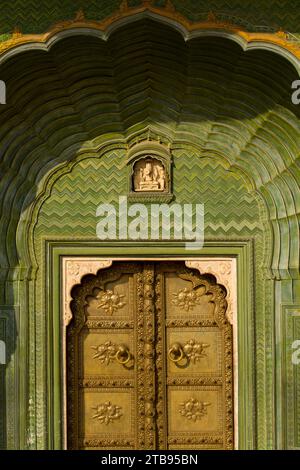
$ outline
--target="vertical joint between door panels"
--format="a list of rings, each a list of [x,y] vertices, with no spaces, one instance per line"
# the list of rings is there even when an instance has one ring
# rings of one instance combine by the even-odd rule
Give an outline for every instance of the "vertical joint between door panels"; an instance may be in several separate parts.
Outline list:
[[[155,449],[156,445],[156,434],[155,419],[156,415],[155,404],[155,368],[154,364],[155,356],[155,319],[154,296],[154,264],[145,263],[143,272],[144,278],[144,369],[145,373],[144,377],[145,389],[145,449]]]

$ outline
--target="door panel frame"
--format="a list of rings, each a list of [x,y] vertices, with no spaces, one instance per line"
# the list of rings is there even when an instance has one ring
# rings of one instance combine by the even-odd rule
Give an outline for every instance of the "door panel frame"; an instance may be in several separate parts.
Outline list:
[[[253,248],[251,240],[215,241],[207,241],[201,250],[187,251],[184,244],[179,242],[161,242],[154,244],[150,242],[135,243],[118,241],[105,243],[68,240],[45,240],[45,254],[48,261],[45,276],[45,284],[51,288],[46,290],[47,294],[48,344],[48,365],[47,369],[48,397],[47,409],[48,415],[48,449],[66,449],[66,385],[65,381],[66,373],[66,359],[65,355],[66,337],[66,324],[68,320],[66,286],[71,282],[64,274],[64,264],[68,260],[94,261],[94,269],[99,270],[102,266],[107,268],[112,261],[180,261],[199,262],[203,259],[233,259],[236,263],[237,278],[236,282],[237,298],[236,318],[234,322],[234,343],[236,363],[234,372],[235,384],[235,395],[234,399],[235,413],[235,449],[255,449],[256,436],[255,427],[255,386],[253,286],[251,284],[253,268]]]

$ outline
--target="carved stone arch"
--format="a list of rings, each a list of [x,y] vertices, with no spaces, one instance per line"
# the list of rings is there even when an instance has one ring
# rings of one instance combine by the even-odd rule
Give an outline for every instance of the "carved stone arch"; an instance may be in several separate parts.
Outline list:
[[[70,305],[71,310],[77,314],[73,316],[74,321],[70,324],[70,328],[75,328],[82,326],[87,321],[86,308],[88,304],[87,298],[94,295],[94,290],[96,289],[101,291],[105,291],[107,283],[119,280],[124,272],[129,266],[129,264],[125,262],[117,265],[110,260],[95,261],[98,270],[94,273],[85,271],[84,275],[80,278],[80,283],[73,286],[71,290],[71,295],[72,299]],[[138,265],[133,272],[139,272]],[[88,263],[85,267],[83,263],[81,268],[88,268]],[[133,269],[131,263],[129,268]]]
[[[229,322],[233,324],[237,308],[237,290],[236,281],[237,277],[236,266],[236,260],[233,258],[220,258],[216,259],[203,257],[192,261],[186,261],[186,266],[190,268],[198,270],[203,276],[207,273],[213,274],[217,282],[224,286],[226,290],[226,299],[227,305],[226,312],[226,316]]]
[[[199,288],[203,287],[204,291],[202,295],[211,296],[211,300],[208,302],[214,304],[215,307],[214,316],[216,322],[220,328],[223,328],[225,324],[229,322],[226,313],[228,304],[226,299],[227,293],[226,287],[218,283],[217,278],[213,274],[209,272],[203,273],[198,274],[197,269],[193,266],[193,262],[190,262],[190,269],[187,270],[186,273],[180,272],[179,277],[186,280],[191,281],[193,286],[193,289],[196,293]]]
[[[99,159],[108,152],[120,149],[126,149],[126,142],[124,138],[117,137],[112,144],[111,138],[107,136],[103,136],[101,143],[94,141],[88,143],[74,155],[72,153],[70,149],[68,149],[69,158],[65,161],[54,166],[39,184],[36,194],[32,201],[32,193],[27,193],[24,205],[27,208],[23,210],[18,223],[16,235],[16,245],[21,265],[31,270],[34,276],[38,268],[38,264],[34,247],[34,231],[38,222],[39,213],[42,207],[51,196],[54,185],[65,175],[71,173],[76,166],[86,159],[94,158]]]
[[[64,312],[63,317],[63,321],[64,327],[67,327],[73,318],[72,310],[75,306],[72,306],[72,291],[80,286],[87,276],[92,275],[96,276],[99,271],[107,268],[112,265],[112,260],[107,260],[91,258],[64,258],[62,267],[64,292],[63,297]]]

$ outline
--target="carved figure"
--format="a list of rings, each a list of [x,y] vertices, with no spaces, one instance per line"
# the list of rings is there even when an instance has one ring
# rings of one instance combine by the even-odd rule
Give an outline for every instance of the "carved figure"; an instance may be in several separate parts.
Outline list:
[[[140,160],[135,164],[133,178],[134,191],[165,191],[166,187],[166,174],[164,166],[157,160],[147,156],[147,159]]]

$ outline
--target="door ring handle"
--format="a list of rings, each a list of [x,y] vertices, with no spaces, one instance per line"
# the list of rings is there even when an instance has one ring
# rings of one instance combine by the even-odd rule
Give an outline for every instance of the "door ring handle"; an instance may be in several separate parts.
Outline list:
[[[174,343],[170,348],[168,352],[169,359],[173,362],[176,363],[180,362],[184,357],[185,354],[184,353],[182,346],[178,343]]]
[[[115,356],[115,357],[117,361],[118,362],[123,365],[127,364],[130,360],[131,359],[131,355],[127,347],[122,345],[123,346],[119,346],[119,348]],[[125,359],[121,359],[124,355],[125,357]]]

